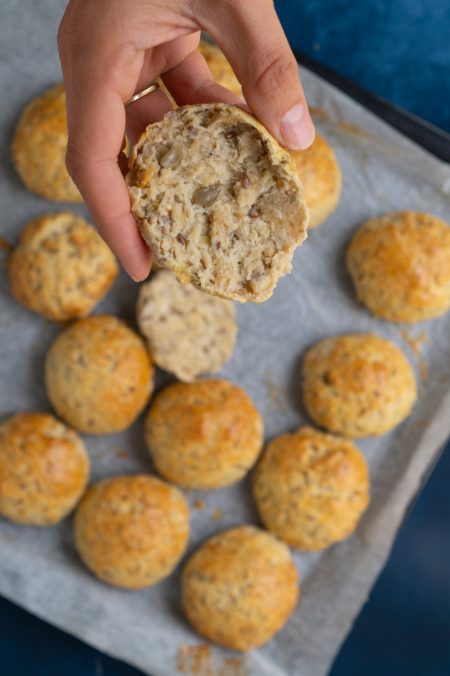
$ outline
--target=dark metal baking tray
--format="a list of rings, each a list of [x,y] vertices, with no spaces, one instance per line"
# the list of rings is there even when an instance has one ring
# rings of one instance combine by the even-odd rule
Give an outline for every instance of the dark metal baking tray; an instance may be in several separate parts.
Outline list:
[[[295,57],[299,63],[335,86],[374,113],[395,129],[412,140],[443,161],[450,163],[450,134],[412,113],[365,89],[341,76],[328,67],[321,64],[314,59],[298,51],[294,50]]]
[[[416,115],[365,89],[297,50],[293,50],[298,63],[327,81],[371,111],[388,124],[435,156],[450,164],[450,134]],[[436,467],[442,454],[450,443],[450,438],[437,452],[433,462],[421,478],[419,487],[412,499],[405,514],[405,520],[418,499],[425,485]]]

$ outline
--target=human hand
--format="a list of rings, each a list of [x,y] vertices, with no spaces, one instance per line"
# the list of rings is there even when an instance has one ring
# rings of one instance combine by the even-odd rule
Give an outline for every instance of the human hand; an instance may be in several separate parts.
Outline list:
[[[209,68],[197,49],[201,30],[207,30],[224,52],[242,85],[243,93],[250,109],[282,144],[290,148],[307,148],[314,138],[314,129],[299,78],[297,65],[270,0],[131,0],[70,0],[59,29],[58,44],[67,97],[69,138],[67,156],[68,169],[81,192],[102,236],[116,254],[131,277],[137,281],[144,279],[150,271],[151,252],[140,236],[131,212],[128,192],[119,164],[125,131],[133,143],[148,124],[160,119],[171,107],[163,92],[156,91],[125,108],[125,103],[135,94],[160,76],[178,105],[216,101],[243,104],[238,97],[212,81]]]

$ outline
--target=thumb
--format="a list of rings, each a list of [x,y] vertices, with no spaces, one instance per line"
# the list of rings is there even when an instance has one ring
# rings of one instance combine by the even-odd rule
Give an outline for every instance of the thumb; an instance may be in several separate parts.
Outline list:
[[[271,0],[253,0],[249,3],[238,0],[228,0],[228,2],[206,3],[211,15],[207,17],[208,30],[227,56],[242,86],[245,99],[252,111],[282,144],[292,149],[305,149],[313,142],[315,132],[299,77],[298,66],[273,6]]]

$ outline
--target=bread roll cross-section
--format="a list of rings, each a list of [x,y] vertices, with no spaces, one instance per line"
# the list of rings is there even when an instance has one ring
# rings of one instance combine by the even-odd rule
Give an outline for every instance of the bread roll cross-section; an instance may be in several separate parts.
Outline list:
[[[133,150],[127,179],[131,196],[132,209],[144,238],[151,248],[157,266],[173,270],[180,282],[191,283],[214,295],[243,302],[248,300],[262,302],[270,297],[279,278],[290,271],[293,252],[304,240],[309,217],[302,185],[292,158],[257,120],[239,108],[224,104],[202,104],[183,107],[170,112],[159,122],[149,126]]]

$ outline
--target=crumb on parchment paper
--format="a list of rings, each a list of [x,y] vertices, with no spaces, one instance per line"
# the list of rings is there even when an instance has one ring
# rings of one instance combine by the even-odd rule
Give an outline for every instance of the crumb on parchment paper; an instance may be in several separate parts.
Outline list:
[[[219,521],[222,519],[223,515],[223,514],[222,510],[218,509],[215,509],[212,514],[212,519],[215,521]]]
[[[272,407],[273,409],[285,412],[289,410],[289,397],[287,388],[282,386],[276,382],[272,373],[267,371],[264,377],[263,382]]]
[[[405,328],[400,330],[400,334],[403,339],[408,345],[416,356],[420,355],[424,345],[428,344],[429,340],[429,335],[427,331],[423,330],[419,331],[415,336],[412,331]]]
[[[309,110],[312,116],[316,119],[323,121],[325,121],[329,119],[329,113],[324,109],[320,107],[313,106],[309,106]]]
[[[336,125],[336,129],[347,134],[355,136],[359,136],[364,138],[373,140],[379,143],[380,141],[376,136],[369,132],[354,124],[346,122],[345,120],[340,120]]]
[[[215,658],[211,647],[207,644],[198,644],[194,645],[181,645],[178,650],[177,654],[176,665],[177,673],[187,676],[248,676],[248,671],[243,662],[243,658],[239,657],[235,657]]]
[[[13,249],[13,245],[0,235],[0,250],[3,250],[10,251]]]
[[[429,372],[428,365],[426,361],[423,356],[420,356],[419,361],[419,371],[420,377],[422,381],[426,381],[428,380]]]
[[[204,507],[204,502],[202,499],[198,498],[196,499],[195,499],[193,503],[193,507],[197,510],[202,510]]]
[[[181,645],[178,650],[176,664],[177,672],[189,676],[217,676],[214,672],[213,657],[210,646],[206,644],[198,644],[196,645]]]
[[[425,330],[421,330],[417,333],[414,333],[411,329],[403,328],[399,330],[401,337],[411,350],[417,361],[420,379],[423,381],[427,381],[429,376],[428,364],[422,353],[422,349],[429,341],[429,333]]]
[[[121,459],[128,459],[129,457],[129,453],[126,451],[122,450],[118,450],[116,453],[116,456]]]

